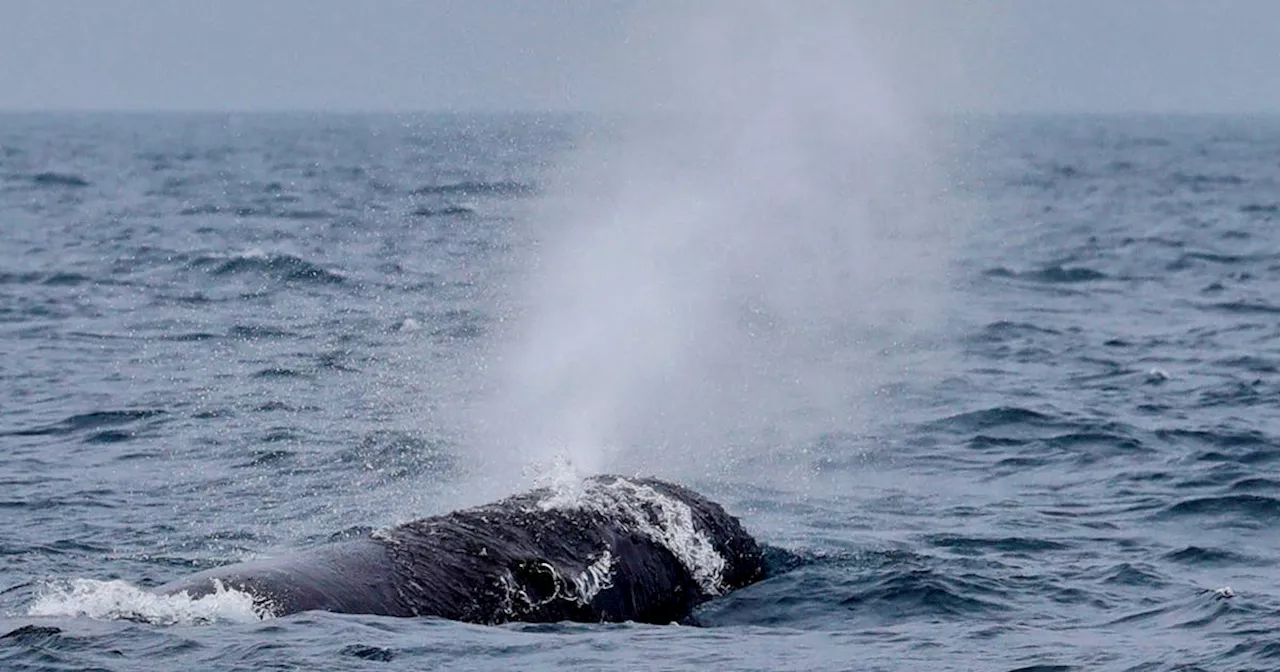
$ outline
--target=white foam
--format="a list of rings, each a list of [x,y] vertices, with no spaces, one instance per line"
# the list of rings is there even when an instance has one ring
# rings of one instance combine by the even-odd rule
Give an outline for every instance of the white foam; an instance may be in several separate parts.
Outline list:
[[[499,576],[499,582],[505,593],[503,609],[508,613],[514,613],[514,605],[518,603],[535,607],[547,604],[556,599],[565,599],[585,606],[600,592],[614,586],[612,573],[614,560],[612,555],[607,549],[577,576],[571,577],[567,583],[561,574],[550,563],[542,563],[543,568],[551,577],[555,592],[544,599],[534,600],[515,578],[510,569]]]
[[[611,483],[606,484],[596,483],[572,498],[559,491],[539,503],[543,510],[577,508],[597,511],[619,521],[623,525],[631,528],[670,550],[708,594],[717,595],[724,592],[723,577],[727,563],[707,535],[698,529],[694,521],[692,509],[683,502],[666,496],[651,487],[619,478]]]
[[[28,609],[29,616],[86,617],[99,620],[130,620],[162,625],[187,625],[220,622],[254,622],[272,617],[269,611],[256,605],[252,595],[215,583],[216,592],[193,599],[186,591],[173,595],[156,594],[120,580],[106,581],[87,579],[76,579],[71,581],[49,584]]]
[[[606,549],[602,555],[577,576],[572,578],[576,594],[575,599],[582,604],[586,604],[603,590],[612,587],[613,555]]]
[[[585,490],[587,484],[584,478],[585,474],[580,471],[564,451],[553,453],[549,462],[536,462],[530,465],[526,471],[526,478],[531,476],[535,487],[549,489],[552,493],[549,498],[540,503],[543,510],[549,510],[559,508],[571,508],[572,504],[577,501]]]

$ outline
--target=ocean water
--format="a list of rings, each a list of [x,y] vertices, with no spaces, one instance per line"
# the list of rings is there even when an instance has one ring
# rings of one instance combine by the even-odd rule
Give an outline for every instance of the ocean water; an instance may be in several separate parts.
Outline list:
[[[330,669],[1189,670],[1280,670],[1280,121],[1274,118],[1049,116],[952,119],[933,155],[941,180],[920,235],[835,237],[817,251],[806,234],[892,226],[904,211],[824,183],[749,229],[699,227],[698,181],[677,202],[664,190],[624,201],[635,226],[624,245],[588,245],[613,220],[562,167],[608,131],[599,120],[548,116],[206,115],[12,114],[0,118],[0,669]],[[563,472],[599,468],[644,472],[684,483],[718,500],[764,543],[789,552],[768,580],[706,603],[683,625],[477,625],[312,612],[262,621],[232,596],[195,602],[152,597],[143,589],[215,565],[266,556],[499,496]],[[569,432],[576,444],[564,453],[508,426],[559,423],[607,391],[620,431]],[[660,376],[562,374],[573,366],[512,370],[512,360],[579,357],[592,361],[676,362]],[[748,308],[735,322],[648,318],[706,312],[730,289],[741,289]],[[659,262],[749,237],[758,243],[726,265]],[[772,187],[758,180],[716,192],[721,207],[736,194],[758,212]],[[556,248],[609,257],[543,284],[562,264]],[[601,212],[599,226],[558,227],[559,214]],[[696,239],[646,218],[689,217]],[[715,329],[694,340],[669,339],[672,325]],[[778,332],[768,315],[799,318],[803,328]],[[903,194],[901,171],[876,194]],[[588,381],[585,395],[545,383]],[[638,279],[676,291],[631,292]],[[735,169],[709,160],[698,175]],[[556,312],[564,295],[586,307]]]

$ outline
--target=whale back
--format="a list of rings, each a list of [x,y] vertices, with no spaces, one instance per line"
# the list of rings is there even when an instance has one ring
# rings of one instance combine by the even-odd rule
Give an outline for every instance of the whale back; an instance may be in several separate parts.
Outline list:
[[[570,496],[542,488],[497,502],[402,524],[365,537],[314,548],[285,557],[218,567],[158,587],[157,592],[199,597],[227,587],[250,593],[263,611],[278,615],[314,610],[396,616],[434,616],[476,623],[579,621],[628,621],[667,623],[682,619],[699,602],[764,578],[763,554],[752,537],[717,504],[686,488],[657,480],[600,476],[585,480],[580,491]]]
[[[409,616],[414,614],[399,607],[398,593],[393,581],[394,567],[384,545],[369,538],[361,538],[304,550],[282,557],[227,565],[203,571],[165,584],[154,590],[163,594],[186,593],[194,599],[226,589],[238,590],[253,595],[256,608],[265,613],[279,615],[314,610],[337,612]]]
[[[588,479],[579,493],[567,496],[543,489],[510,497],[499,502],[408,523],[379,534],[397,568],[402,606],[413,612],[483,623],[510,621],[634,621],[666,623],[681,619],[697,603],[764,578],[762,551],[737,521],[717,504],[684,487],[656,480],[599,476]]]

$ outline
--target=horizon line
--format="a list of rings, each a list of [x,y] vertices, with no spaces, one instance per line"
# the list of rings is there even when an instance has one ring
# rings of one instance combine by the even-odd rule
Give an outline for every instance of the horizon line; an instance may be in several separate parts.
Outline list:
[[[138,107],[0,107],[0,114],[7,115],[29,114],[103,114],[280,115],[387,116],[414,115],[478,116],[491,115],[570,116],[611,116],[635,114],[669,114],[671,110],[654,109],[642,110],[460,107],[415,108],[271,107],[252,108]],[[1156,108],[1120,110],[1076,108],[1020,108],[1016,109],[962,109],[923,112],[922,117],[941,117],[1060,116],[1232,116],[1237,117],[1280,116],[1280,109],[1247,109],[1233,110],[1211,109],[1162,109]]]

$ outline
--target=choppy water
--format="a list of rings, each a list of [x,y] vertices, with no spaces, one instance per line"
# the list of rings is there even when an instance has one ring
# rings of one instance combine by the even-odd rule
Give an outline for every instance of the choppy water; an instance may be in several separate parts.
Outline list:
[[[951,192],[966,214],[952,246],[947,296],[929,333],[887,334],[875,353],[892,378],[874,389],[859,422],[811,422],[809,437],[780,439],[759,459],[737,459],[730,436],[701,448],[734,468],[670,475],[720,500],[765,542],[799,554],[798,567],[703,606],[690,626],[580,625],[479,627],[442,621],[309,613],[259,622],[234,604],[154,603],[137,590],[219,563],[281,553],[343,533],[474,503],[473,438],[458,420],[489,398],[494,336],[521,311],[519,279],[536,251],[548,170],[578,141],[581,120],[525,117],[5,115],[0,122],[0,666],[9,669],[542,669],[572,665],[589,669],[1267,670],[1280,668],[1280,421],[1280,122],[1274,119],[1053,117],[970,120],[950,156]]]

